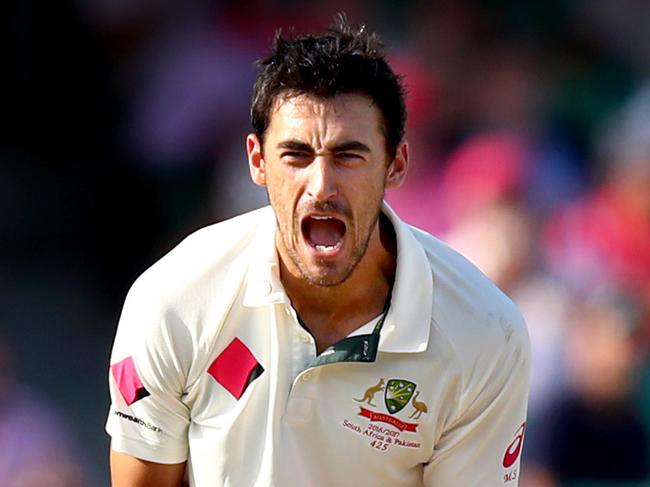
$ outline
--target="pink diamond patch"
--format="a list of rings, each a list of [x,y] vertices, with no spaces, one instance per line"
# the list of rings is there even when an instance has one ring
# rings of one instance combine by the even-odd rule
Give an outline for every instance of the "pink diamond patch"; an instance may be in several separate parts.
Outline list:
[[[215,380],[227,390],[238,400],[243,394],[248,386],[263,373],[264,369],[259,363],[250,350],[241,340],[235,338],[221,353],[212,363],[208,369],[208,373],[213,376]]]
[[[142,383],[137,373],[132,356],[130,356],[125,359],[112,365],[111,369],[113,376],[124,399],[129,406],[141,399],[150,395]]]

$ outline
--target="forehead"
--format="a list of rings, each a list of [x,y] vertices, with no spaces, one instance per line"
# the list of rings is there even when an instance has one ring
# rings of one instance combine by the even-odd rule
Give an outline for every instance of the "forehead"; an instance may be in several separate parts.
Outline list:
[[[309,95],[280,95],[276,100],[272,109],[268,132],[269,136],[302,138],[317,135],[337,138],[342,137],[367,140],[378,137],[383,137],[382,124],[382,119],[380,111],[368,96],[357,94],[341,94],[326,98]]]

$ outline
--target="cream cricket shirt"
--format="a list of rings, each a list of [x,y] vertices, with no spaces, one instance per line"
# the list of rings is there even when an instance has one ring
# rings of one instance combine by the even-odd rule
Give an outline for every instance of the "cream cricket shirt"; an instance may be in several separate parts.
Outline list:
[[[523,320],[511,301],[462,257],[431,236],[401,222],[387,205],[383,208],[395,227],[398,246],[397,270],[390,309],[383,320],[374,320],[317,357],[314,339],[300,325],[279,280],[277,255],[274,246],[275,218],[270,206],[197,231],[141,276],[128,294],[116,335],[109,376],[112,401],[107,424],[113,450],[158,463],[188,462],[187,473],[191,487],[386,486],[484,487],[517,485],[525,426],[530,360],[528,337]]]

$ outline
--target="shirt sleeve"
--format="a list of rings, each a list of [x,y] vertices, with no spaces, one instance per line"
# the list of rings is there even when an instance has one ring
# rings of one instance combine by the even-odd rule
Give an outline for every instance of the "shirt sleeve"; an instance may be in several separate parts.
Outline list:
[[[115,451],[153,462],[170,464],[186,461],[188,454],[187,436],[190,419],[189,407],[183,402],[185,384],[188,348],[192,346],[185,328],[172,309],[165,309],[161,303],[165,300],[155,294],[155,287],[136,281],[129,293],[119,322],[110,362],[109,375],[109,388],[112,403],[106,425],[106,431],[111,437],[111,449]]]
[[[433,456],[424,469],[424,486],[434,486],[461,485],[465,487],[517,487],[520,474],[520,463],[526,427],[526,418],[530,371],[530,345],[523,318],[518,316],[517,324],[504,332],[504,336],[499,339],[500,346],[496,348],[488,340],[481,347],[483,351],[476,362],[466,366],[466,384],[458,399],[458,413],[445,429],[435,447]]]

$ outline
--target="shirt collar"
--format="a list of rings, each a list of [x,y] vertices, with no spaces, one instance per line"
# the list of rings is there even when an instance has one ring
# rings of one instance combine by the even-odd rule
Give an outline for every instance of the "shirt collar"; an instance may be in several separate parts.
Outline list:
[[[397,243],[397,266],[390,307],[382,328],[379,343],[379,350],[383,352],[405,353],[423,351],[427,348],[432,317],[433,287],[431,268],[422,246],[416,239],[408,225],[402,221],[384,201],[382,211],[389,219],[394,227]],[[275,244],[276,221],[272,208],[266,207],[256,233],[245,283],[244,306],[253,307],[278,303],[290,304],[279,277],[279,262]]]
[[[289,304],[290,301],[281,283],[279,273],[279,260],[275,244],[276,220],[275,215],[271,207],[267,206],[262,212],[251,250],[250,260],[245,283],[245,290],[243,305],[249,307],[256,307],[270,304],[281,303]]]
[[[427,350],[433,309],[433,280],[431,267],[421,243],[417,241],[410,227],[400,219],[392,209],[384,202],[382,210],[392,223],[396,234],[397,246],[397,266],[390,307],[382,328],[379,344],[379,351],[399,353],[412,352],[421,352]]]

